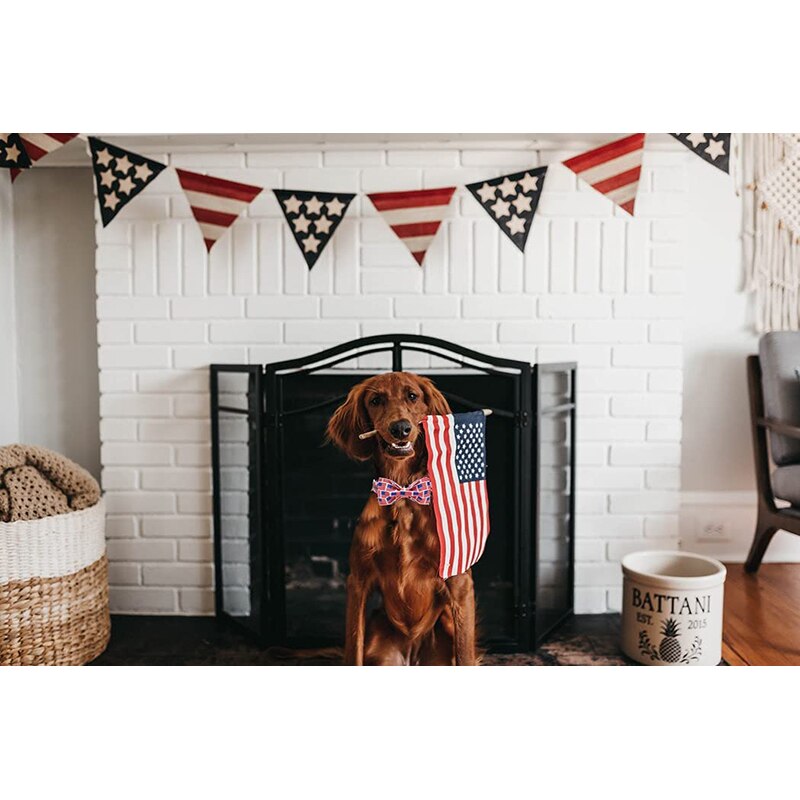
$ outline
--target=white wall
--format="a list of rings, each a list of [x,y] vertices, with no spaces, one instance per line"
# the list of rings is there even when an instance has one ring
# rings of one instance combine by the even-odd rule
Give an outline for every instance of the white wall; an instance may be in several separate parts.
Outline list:
[[[17,441],[19,434],[18,369],[16,346],[17,333],[16,328],[14,280],[14,234],[13,199],[10,180],[7,174],[0,174],[0,374],[4,377],[0,381],[0,443]]]
[[[691,202],[686,168],[696,156],[658,136],[646,155],[636,219],[631,219],[556,163],[572,153],[508,148],[484,150],[461,141],[458,146],[371,147],[366,143],[348,147],[262,152],[152,153],[174,165],[266,186],[363,192],[465,183],[544,163],[553,163],[524,258],[462,187],[421,270],[364,198],[357,198],[325,254],[310,274],[269,191],[259,197],[208,257],[187,203],[171,170],[164,173],[105,230],[97,226],[103,480],[108,502],[113,608],[128,612],[207,613],[212,608],[207,367],[210,362],[261,362],[317,350],[359,335],[400,330],[437,335],[486,351],[534,361],[577,359],[580,365],[579,476],[577,610],[597,613],[619,606],[619,556],[633,548],[677,546],[680,498],[683,277]],[[705,169],[698,180],[714,180]]]
[[[6,259],[2,273],[9,290],[0,301],[9,315],[13,312],[15,322],[7,357],[16,365],[9,373],[17,379],[4,386],[3,408],[17,406],[16,415],[10,410],[0,437],[2,443],[17,441],[48,447],[80,463],[99,478],[100,473],[99,452],[99,413],[95,284],[92,178],[89,168],[38,168],[21,175],[10,190],[7,174],[1,176],[0,196],[14,198],[13,264]]]
[[[733,179],[697,159],[687,165],[691,213],[687,221],[685,271],[687,284],[684,329],[684,364],[681,541],[684,548],[733,561],[744,561],[752,539],[756,517],[756,498],[745,362],[746,356],[757,352],[758,338],[753,325],[752,297],[743,292],[741,232],[741,196],[736,195]],[[767,552],[766,561],[800,561],[800,537],[779,531]]]

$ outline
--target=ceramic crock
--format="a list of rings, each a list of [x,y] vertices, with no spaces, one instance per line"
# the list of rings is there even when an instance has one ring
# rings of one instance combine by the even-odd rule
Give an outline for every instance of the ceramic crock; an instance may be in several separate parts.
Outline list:
[[[723,564],[711,558],[682,551],[642,551],[626,555],[621,562],[623,574],[622,627],[622,650],[629,658],[646,665],[668,666],[717,665],[721,659],[723,592],[726,570]]]

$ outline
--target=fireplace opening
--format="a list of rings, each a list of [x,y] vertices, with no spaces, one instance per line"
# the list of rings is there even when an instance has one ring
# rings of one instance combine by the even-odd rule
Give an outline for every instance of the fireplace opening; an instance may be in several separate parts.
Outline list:
[[[431,377],[456,412],[490,407],[494,413],[487,419],[487,480],[492,530],[482,559],[473,567],[481,644],[495,651],[532,650],[555,626],[572,614],[574,575],[575,364],[530,364],[483,354],[435,338],[394,334],[359,339],[306,357],[267,365],[212,365],[210,378],[213,462],[216,602],[217,615],[253,632],[263,643],[305,647],[339,644],[343,641],[348,553],[353,530],[368,495],[374,473],[370,463],[355,463],[323,441],[328,419],[353,385],[378,372],[404,369]]]

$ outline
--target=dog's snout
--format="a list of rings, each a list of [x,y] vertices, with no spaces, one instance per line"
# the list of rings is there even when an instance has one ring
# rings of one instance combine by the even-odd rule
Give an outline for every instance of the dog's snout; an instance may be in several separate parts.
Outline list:
[[[412,429],[412,425],[410,421],[405,419],[401,419],[393,422],[389,426],[389,431],[394,438],[401,440],[406,439],[411,433]]]

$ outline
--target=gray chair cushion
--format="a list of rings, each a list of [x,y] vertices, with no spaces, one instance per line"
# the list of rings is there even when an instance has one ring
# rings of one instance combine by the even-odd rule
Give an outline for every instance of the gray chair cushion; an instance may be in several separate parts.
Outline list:
[[[800,464],[795,465],[783,466],[775,469],[772,475],[772,486],[775,497],[788,501],[794,506],[800,506]]]
[[[759,358],[762,375],[762,386],[766,417],[795,425],[800,425],[800,336],[800,332],[776,332],[763,335],[759,342]],[[773,461],[779,466],[800,463],[800,440],[770,432],[770,448]]]

